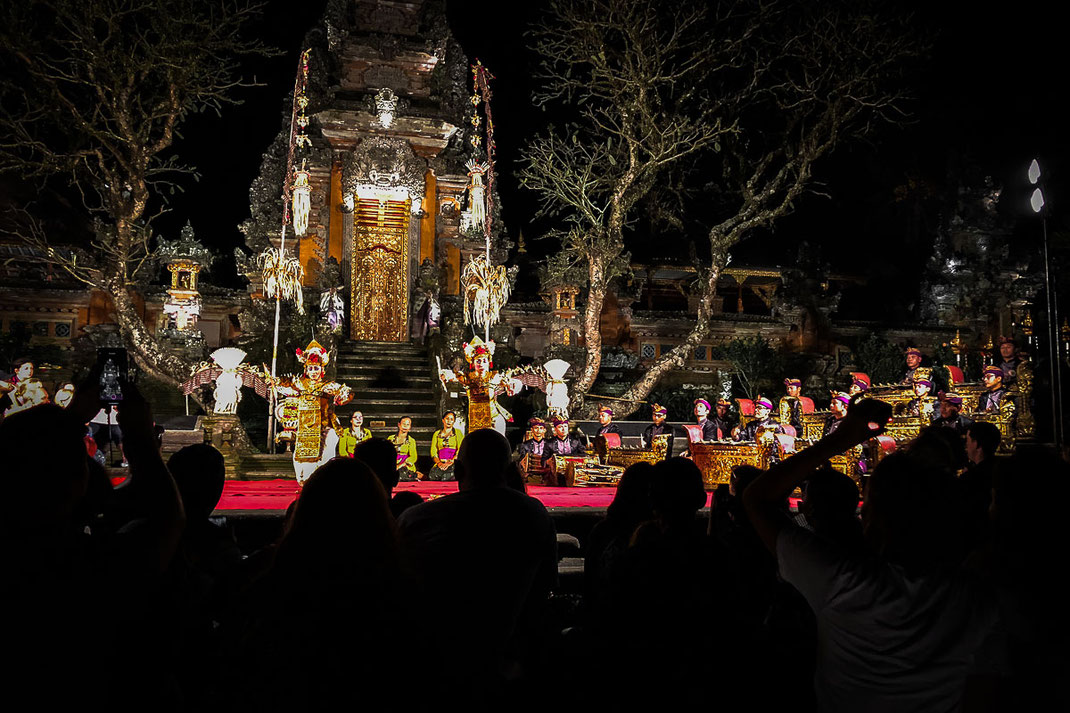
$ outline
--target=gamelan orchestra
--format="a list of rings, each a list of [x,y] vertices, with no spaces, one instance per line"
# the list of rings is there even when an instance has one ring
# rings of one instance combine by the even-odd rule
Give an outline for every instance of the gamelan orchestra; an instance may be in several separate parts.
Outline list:
[[[1011,338],[1001,338],[998,358],[983,368],[981,382],[965,382],[963,371],[956,366],[926,367],[924,354],[914,346],[905,350],[903,377],[895,383],[873,384],[868,374],[853,371],[843,389],[830,392],[826,400],[803,395],[803,382],[794,376],[783,379],[784,393],[776,397],[693,399],[693,422],[674,427],[666,422],[667,409],[659,404],[651,405],[652,421],[640,434],[628,436],[614,420],[613,406],[601,406],[591,434],[570,430],[567,415],[530,419],[525,437],[517,450],[518,463],[529,481],[552,485],[613,485],[627,466],[639,461],[654,462],[675,454],[691,458],[701,468],[708,488],[729,483],[733,468],[748,464],[763,469],[806,448],[836,430],[851,404],[861,399],[876,398],[891,404],[894,413],[883,434],[832,459],[832,467],[848,475],[859,485],[880,460],[920,434],[925,427],[950,428],[962,437],[974,421],[989,421],[1001,431],[1001,452],[1013,451],[1017,440],[1033,437],[1035,430],[1031,409],[1033,376],[1030,365]]]
[[[466,430],[491,427],[504,433],[514,418],[499,400],[519,394],[526,386],[546,392],[548,413],[531,417],[516,451],[516,464],[528,483],[557,486],[615,485],[626,467],[637,462],[655,462],[677,454],[691,459],[701,468],[708,488],[728,483],[735,466],[748,465],[764,468],[801,451],[835,430],[853,402],[874,397],[891,405],[893,414],[883,434],[832,459],[831,466],[853,478],[859,486],[880,460],[928,427],[948,428],[963,436],[974,421],[987,421],[999,428],[1002,452],[1013,451],[1016,441],[1033,437],[1035,428],[1031,410],[1033,377],[1030,363],[1011,338],[1000,338],[999,353],[983,367],[980,382],[967,382],[958,366],[927,367],[925,355],[914,346],[905,350],[903,376],[896,383],[874,384],[867,373],[853,371],[843,385],[823,398],[803,394],[803,381],[793,375],[783,379],[783,394],[730,399],[725,396],[693,399],[691,423],[667,423],[668,409],[652,403],[650,424],[617,421],[613,403],[599,405],[597,422],[579,427],[569,418],[566,374],[568,363],[557,361],[503,370],[493,369],[494,341],[475,338],[462,346],[468,371],[438,370],[441,384],[458,384],[467,398],[467,412],[446,411],[429,444],[419,444],[410,433],[412,418],[401,418],[394,434],[381,434],[396,447],[400,480],[454,480],[453,463]],[[314,340],[295,352],[303,373],[277,377],[241,362],[246,353],[234,348],[219,349],[181,387],[185,394],[212,383],[216,414],[235,415],[243,386],[272,399],[279,427],[275,441],[291,453],[296,480],[301,485],[318,466],[335,457],[353,457],[355,445],[376,435],[365,427],[362,411],[354,411],[344,427],[335,409],[360,400],[349,386],[325,377],[331,353]],[[57,385],[54,398],[36,375],[34,363],[22,360],[0,384],[1,416],[53,401],[65,406],[75,391],[71,384]],[[418,469],[421,455],[430,456],[431,468]]]

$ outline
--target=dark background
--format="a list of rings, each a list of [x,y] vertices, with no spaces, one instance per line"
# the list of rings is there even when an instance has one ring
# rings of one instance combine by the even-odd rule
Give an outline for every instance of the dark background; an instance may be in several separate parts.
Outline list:
[[[867,141],[844,144],[820,166],[815,176],[833,198],[808,197],[769,234],[759,235],[733,250],[734,262],[766,266],[793,264],[803,240],[837,271],[865,276],[884,298],[897,287],[909,292],[928,256],[934,232],[960,184],[979,185],[987,176],[1004,189],[999,209],[1014,232],[1017,249],[1038,253],[1040,227],[1029,210],[1025,171],[1033,156],[1042,161],[1054,233],[1063,227],[1059,198],[1065,193],[1063,113],[1057,100],[1061,32],[1044,7],[1027,5],[987,14],[970,2],[945,2],[911,10],[916,28],[932,37],[932,52],[910,79],[915,97],[910,124],[899,128],[886,127]],[[172,199],[173,212],[159,221],[158,232],[171,239],[189,218],[202,242],[226,256],[242,241],[236,226],[248,215],[248,189],[259,168],[261,155],[282,125],[304,33],[322,16],[323,1],[302,3],[269,3],[255,31],[283,52],[279,57],[248,64],[244,74],[266,85],[241,91],[244,104],[190,118],[176,147],[179,156],[199,167],[200,180],[187,182],[185,192]],[[478,58],[496,75],[493,85],[499,181],[504,223],[511,238],[523,230],[530,251],[537,256],[553,247],[536,239],[543,228],[534,219],[537,197],[519,188],[514,175],[520,148],[541,127],[546,115],[530,108],[532,50],[525,46],[524,32],[546,3],[509,4],[484,0],[448,3],[450,26],[471,60]],[[215,268],[212,279],[218,283],[237,284],[226,260]],[[637,234],[630,247],[638,258],[652,242]],[[895,201],[896,189],[913,184],[906,200]]]

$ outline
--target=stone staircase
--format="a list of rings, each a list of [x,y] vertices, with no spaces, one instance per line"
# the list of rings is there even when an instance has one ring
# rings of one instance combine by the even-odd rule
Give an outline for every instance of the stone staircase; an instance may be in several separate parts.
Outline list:
[[[438,410],[439,385],[435,379],[425,349],[407,343],[362,342],[344,342],[339,349],[335,379],[349,386],[355,392],[353,401],[335,410],[343,428],[348,427],[350,415],[358,409],[364,414],[364,425],[377,436],[384,437],[395,434],[397,421],[403,416],[411,416],[413,423],[410,433],[416,439],[421,456],[425,455],[430,445],[431,436],[441,425]],[[293,477],[291,453],[273,454],[244,454],[241,458],[241,479],[252,480]]]
[[[377,436],[388,436],[395,433],[398,420],[405,415],[413,418],[411,434],[420,446],[421,453],[429,446],[432,433],[441,426],[438,410],[439,385],[435,379],[426,351],[418,346],[407,343],[373,342],[345,342],[340,347],[337,356],[337,380],[349,386],[355,392],[352,403],[336,409],[342,424],[346,426],[351,413],[359,409],[364,415],[364,424]]]

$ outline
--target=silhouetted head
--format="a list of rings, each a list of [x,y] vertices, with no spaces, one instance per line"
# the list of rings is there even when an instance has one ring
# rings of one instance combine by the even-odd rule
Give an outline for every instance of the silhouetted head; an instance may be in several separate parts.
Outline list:
[[[966,455],[962,439],[952,428],[937,426],[931,426],[924,429],[915,440],[909,443],[906,449],[927,462],[937,464],[954,472],[966,465]]]
[[[386,493],[390,495],[398,483],[399,479],[397,468],[397,450],[387,439],[375,437],[357,444],[354,449],[354,458],[366,464],[380,481]]]
[[[72,414],[53,404],[45,404],[9,416],[0,423],[0,452],[4,459],[4,465],[0,470],[0,494],[4,515],[0,527],[23,531],[60,528],[71,523],[77,504],[85,495],[88,481],[87,458],[84,440],[85,428]]]
[[[456,465],[456,475],[460,489],[470,489],[482,487],[493,487],[505,485],[505,469],[511,459],[511,451],[508,440],[500,433],[492,429],[477,429],[464,438],[461,444]]]
[[[607,518],[623,522],[636,524],[652,518],[653,510],[651,495],[655,470],[654,464],[639,462],[630,466],[623,472],[612,502],[607,509]]]
[[[958,530],[954,500],[956,482],[952,471],[941,457],[930,457],[931,451],[911,449],[907,451],[895,453],[882,460],[869,479],[863,509],[863,522],[865,538],[872,551],[879,556],[913,571],[927,571],[949,563],[958,552],[955,534]]]
[[[759,477],[764,471],[754,466],[748,465],[740,465],[733,467],[729,482],[729,493],[737,498],[742,498],[743,494],[747,487]]]
[[[193,444],[180,449],[169,458],[167,465],[178,487],[189,522],[206,520],[215,508],[222,494],[225,480],[225,466],[222,454],[213,446],[206,444]]]
[[[812,526],[819,531],[826,526],[835,527],[836,523],[856,521],[860,494],[856,483],[847,475],[826,467],[815,471],[807,481],[800,509]]]
[[[522,493],[527,494],[525,477],[518,462],[510,460],[505,469],[505,480],[507,487]]]
[[[305,570],[338,570],[359,571],[363,565],[396,563],[398,556],[397,532],[386,494],[379,480],[367,465],[356,459],[334,458],[316,470],[304,485],[279,548],[279,561]],[[336,575],[335,571],[317,571],[316,576],[329,579]],[[336,573],[345,577],[345,571]]]
[[[674,457],[655,464],[651,492],[651,502],[656,515],[664,521],[682,521],[693,520],[696,511],[705,505],[706,495],[702,474],[693,461],[680,457]]]
[[[967,428],[965,441],[967,458],[970,462],[977,464],[995,455],[996,451],[999,446],[1001,439],[1000,431],[996,425],[988,422],[974,422]]]

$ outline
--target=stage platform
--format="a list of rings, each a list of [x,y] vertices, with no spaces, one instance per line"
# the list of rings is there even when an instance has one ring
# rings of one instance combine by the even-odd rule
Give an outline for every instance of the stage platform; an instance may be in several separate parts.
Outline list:
[[[223,495],[216,510],[218,515],[232,515],[253,511],[262,514],[282,513],[298,495],[299,489],[295,481],[291,479],[249,481],[226,480]],[[611,503],[616,491],[614,487],[580,488],[568,488],[528,485],[528,494],[538,499],[550,510],[580,508],[590,510],[603,510]],[[419,482],[400,482],[394,492],[416,492],[426,500],[440,497],[457,492],[457,482]]]

